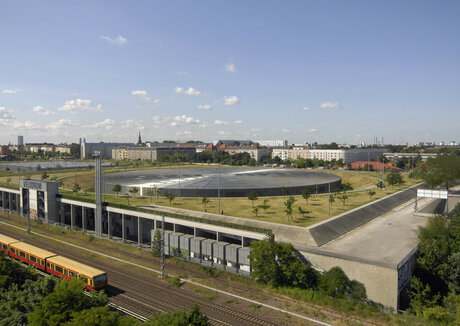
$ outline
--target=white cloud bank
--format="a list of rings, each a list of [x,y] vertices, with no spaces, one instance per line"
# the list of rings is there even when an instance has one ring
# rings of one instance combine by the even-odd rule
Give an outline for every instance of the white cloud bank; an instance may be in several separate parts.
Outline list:
[[[45,110],[43,107],[39,106],[35,106],[33,109],[33,113],[34,112],[38,115],[47,116],[52,115],[56,114],[55,113],[49,110]]]
[[[224,99],[224,104],[227,106],[231,106],[236,105],[241,103],[241,101],[238,97],[234,96],[225,96]]]
[[[79,111],[85,111],[102,112],[102,105],[100,105],[100,104],[95,107],[93,107],[91,100],[77,99],[75,100],[71,100],[64,102],[66,103],[57,110],[62,111],[68,111],[74,113],[78,112]]]
[[[205,105],[199,105],[198,108],[200,110],[210,110],[212,109],[211,105],[207,104],[203,104]]]
[[[181,94],[185,95],[196,96],[201,95],[201,92],[197,90],[192,87],[189,87],[186,91],[184,88],[180,87],[175,87],[174,89],[176,94]]]
[[[156,99],[152,100],[149,96],[147,91],[143,90],[133,90],[132,92],[131,90],[131,95],[135,96],[140,102],[144,103],[148,103],[159,104],[160,100],[161,99]]]
[[[232,63],[227,63],[225,66],[226,71],[233,73],[235,73],[237,71],[235,65]]]
[[[227,121],[215,120],[214,123],[216,125],[228,125],[228,122]]]
[[[1,91],[3,92],[1,93],[6,94],[15,94],[20,90],[16,89],[6,89]]]
[[[320,104],[320,108],[325,109],[340,109],[341,107],[338,102],[332,103],[334,102],[325,101],[327,102],[323,102]]]

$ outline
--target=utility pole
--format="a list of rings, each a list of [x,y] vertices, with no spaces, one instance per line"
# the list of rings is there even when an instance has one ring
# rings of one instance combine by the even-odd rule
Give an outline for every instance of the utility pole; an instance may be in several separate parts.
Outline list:
[[[164,215],[162,215],[162,225],[161,242],[161,246],[160,244],[161,252],[161,277],[163,280],[164,276],[165,262],[164,257],[165,259],[164,249],[165,243],[164,238],[165,240],[164,223]]]
[[[328,171],[328,216],[330,216],[331,204],[331,196],[330,179],[330,171]]]
[[[179,198],[181,198],[181,171],[180,166],[181,162],[180,157],[178,161],[179,165]]]

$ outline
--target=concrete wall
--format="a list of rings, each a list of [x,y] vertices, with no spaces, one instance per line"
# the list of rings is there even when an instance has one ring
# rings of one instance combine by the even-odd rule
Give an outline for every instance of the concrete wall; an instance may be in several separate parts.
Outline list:
[[[341,268],[350,280],[355,280],[364,284],[368,299],[394,309],[397,311],[398,307],[398,298],[399,294],[398,287],[398,272],[396,268],[385,267],[369,263],[353,261],[345,258],[329,256],[322,254],[302,251],[300,252],[312,265],[312,267],[325,271],[337,266]]]

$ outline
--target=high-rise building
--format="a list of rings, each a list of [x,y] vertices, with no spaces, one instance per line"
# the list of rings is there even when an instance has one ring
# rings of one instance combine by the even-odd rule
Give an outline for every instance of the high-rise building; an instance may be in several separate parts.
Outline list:
[[[18,138],[18,147],[20,147],[24,145],[24,140],[23,136],[19,135]]]

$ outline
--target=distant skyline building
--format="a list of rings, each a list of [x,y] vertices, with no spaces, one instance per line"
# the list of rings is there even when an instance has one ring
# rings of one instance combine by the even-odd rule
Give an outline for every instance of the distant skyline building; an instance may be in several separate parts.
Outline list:
[[[18,138],[18,147],[23,146],[24,144],[24,139],[22,135],[19,135]]]
[[[273,147],[281,147],[288,146],[288,140],[258,140],[254,142],[260,143],[258,144],[262,146]]]

